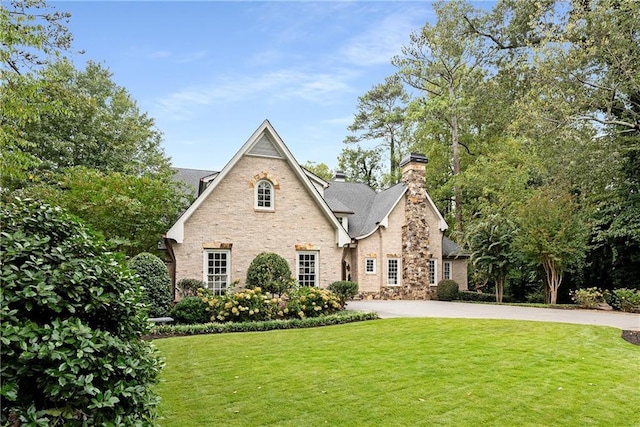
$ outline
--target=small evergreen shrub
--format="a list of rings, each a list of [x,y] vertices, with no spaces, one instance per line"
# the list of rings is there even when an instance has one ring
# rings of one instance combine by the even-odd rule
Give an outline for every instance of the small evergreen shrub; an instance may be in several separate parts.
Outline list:
[[[437,297],[439,301],[452,301],[458,298],[459,289],[459,285],[455,281],[451,280],[441,280],[437,285]]]
[[[133,257],[129,262],[129,268],[135,272],[140,278],[145,294],[145,301],[147,305],[149,317],[162,317],[169,316],[172,301],[171,284],[167,268],[163,261],[156,256],[150,253],[141,253]]]
[[[2,227],[0,238],[0,318],[2,334],[0,349],[1,366],[0,370],[1,398],[0,425],[50,426],[153,425],[158,398],[152,390],[158,379],[162,364],[153,345],[140,338],[151,330],[142,301],[142,293],[136,276],[127,268],[123,255],[109,253],[103,240],[95,235],[78,220],[60,209],[39,202],[16,199],[0,206],[0,223]]]
[[[281,295],[286,292],[292,284],[291,275],[291,271],[287,262],[283,257],[275,253],[263,252],[255,257],[251,263],[247,271],[246,282],[246,288],[261,288],[264,292],[268,293]]]
[[[613,294],[614,294],[619,306],[621,311],[636,313],[640,313],[640,290],[623,288],[613,290]]]
[[[328,290],[332,292],[338,297],[340,301],[341,307],[345,306],[346,301],[351,300],[358,294],[358,285],[356,282],[348,281],[337,281],[332,283],[328,286]]]
[[[171,311],[171,316],[176,324],[200,324],[209,322],[211,317],[209,310],[207,310],[208,306],[200,297],[193,296],[184,298],[174,305]]]
[[[189,297],[193,297],[197,296],[197,290],[206,286],[204,282],[197,279],[185,278],[177,282],[176,286],[176,290],[178,294],[181,298]]]
[[[591,309],[596,308],[599,304],[603,304],[605,300],[603,293],[595,287],[589,287],[591,288],[578,289],[574,291],[570,292],[572,299],[579,307],[584,308]]]
[[[315,317],[330,314],[340,310],[342,306],[338,297],[329,290],[312,287],[302,286],[298,290],[287,295],[286,306],[284,310],[286,317],[290,316],[302,318],[309,317]]]

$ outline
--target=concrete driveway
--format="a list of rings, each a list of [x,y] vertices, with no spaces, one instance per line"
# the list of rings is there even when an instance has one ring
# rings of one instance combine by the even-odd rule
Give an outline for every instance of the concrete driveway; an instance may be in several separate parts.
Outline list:
[[[350,301],[346,309],[360,311],[375,311],[380,318],[411,317],[467,318],[486,319],[505,319],[556,322],[615,327],[624,330],[640,330],[640,314],[605,311],[556,309],[511,306],[507,305],[477,304],[457,302],[431,301],[385,300],[373,300],[369,301]]]

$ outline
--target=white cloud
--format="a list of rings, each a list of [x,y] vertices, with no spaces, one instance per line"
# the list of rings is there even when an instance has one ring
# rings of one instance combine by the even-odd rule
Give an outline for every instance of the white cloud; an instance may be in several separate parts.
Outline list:
[[[357,65],[368,66],[390,63],[392,57],[400,53],[402,46],[408,43],[410,33],[420,28],[426,21],[429,12],[425,9],[404,10],[388,15],[380,22],[371,23],[367,31],[352,38],[341,50],[347,62]]]
[[[335,72],[311,73],[293,69],[283,69],[258,75],[232,76],[227,75],[205,85],[189,87],[164,97],[153,100],[151,108],[156,115],[168,117],[175,120],[185,120],[190,118],[203,106],[208,106],[251,101],[259,98],[263,102],[277,103],[296,99],[324,105],[333,103],[352,90],[349,81],[356,75],[350,70],[339,70]]]

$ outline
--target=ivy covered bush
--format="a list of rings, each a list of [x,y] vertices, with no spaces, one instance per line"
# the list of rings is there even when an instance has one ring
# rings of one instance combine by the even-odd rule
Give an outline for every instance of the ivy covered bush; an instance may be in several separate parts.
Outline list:
[[[171,281],[169,276],[167,267],[161,259],[150,253],[141,253],[133,257],[129,262],[129,266],[139,277],[144,290],[145,300],[148,310],[148,317],[162,317],[169,316],[173,299],[171,292]]]
[[[344,307],[346,303],[346,301],[351,300],[358,294],[358,285],[356,282],[348,281],[337,281],[330,284],[327,288],[331,291],[339,298],[341,306]]]
[[[283,257],[277,254],[268,252],[263,252],[256,256],[252,261],[247,271],[246,282],[246,288],[251,289],[260,287],[264,292],[268,293],[281,295],[288,291],[293,284],[291,277],[291,271],[287,262]]]
[[[446,279],[440,281],[437,285],[437,297],[439,301],[452,301],[458,298],[459,289],[459,285],[455,281]]]
[[[162,363],[152,344],[140,338],[150,330],[142,300],[142,294],[136,277],[127,268],[122,256],[108,252],[103,240],[95,235],[75,218],[57,208],[34,201],[16,199],[0,207],[1,236],[0,241],[0,317],[1,321],[0,372],[2,402],[0,420],[1,425],[69,425],[152,425],[158,400],[151,387],[157,383]]]

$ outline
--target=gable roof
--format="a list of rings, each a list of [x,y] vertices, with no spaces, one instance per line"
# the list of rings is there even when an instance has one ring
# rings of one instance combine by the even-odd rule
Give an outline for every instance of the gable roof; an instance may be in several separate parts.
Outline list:
[[[298,163],[268,120],[265,120],[256,130],[235,155],[215,177],[192,204],[168,231],[165,237],[174,240],[178,243],[182,243],[184,239],[184,224],[233,168],[244,155],[281,158],[287,162],[321,211],[332,224],[336,231],[336,243],[342,247],[352,242],[349,235],[339,222],[323,198],[310,180],[306,172]]]
[[[407,187],[403,182],[378,193],[365,184],[340,181],[331,181],[329,187],[324,191],[327,202],[333,211],[337,213],[352,213],[348,222],[349,234],[357,239],[366,237],[374,232],[381,225],[386,227],[388,216],[405,192]]]
[[[469,258],[469,255],[456,243],[445,236],[444,235],[442,245],[442,251],[443,257],[452,258]]]

